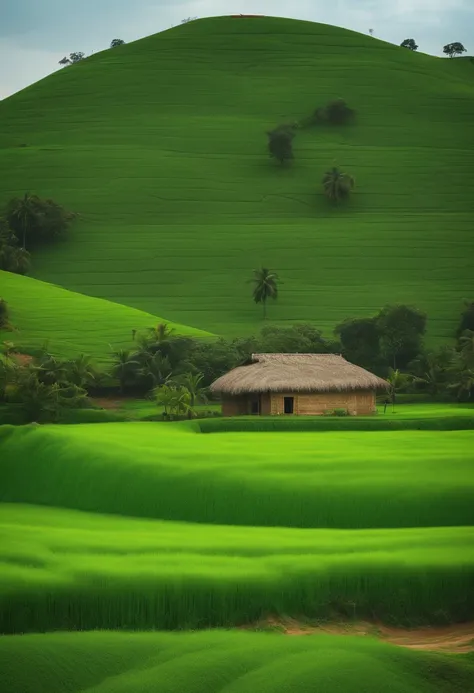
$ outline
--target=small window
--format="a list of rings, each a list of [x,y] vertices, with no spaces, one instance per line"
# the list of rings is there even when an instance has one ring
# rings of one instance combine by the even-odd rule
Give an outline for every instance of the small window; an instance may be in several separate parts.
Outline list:
[[[284,397],[284,413],[287,414],[293,414],[294,412],[294,397]]]
[[[251,406],[250,410],[252,415],[259,415],[260,413],[260,403],[259,399],[253,399],[251,402]]]

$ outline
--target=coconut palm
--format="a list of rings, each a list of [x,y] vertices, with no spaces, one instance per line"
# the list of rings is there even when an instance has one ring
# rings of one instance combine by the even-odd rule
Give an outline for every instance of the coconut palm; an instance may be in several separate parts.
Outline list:
[[[202,386],[203,376],[201,373],[194,374],[192,373],[188,373],[176,378],[175,382],[187,389],[190,395],[190,404],[193,408],[197,402],[206,402],[207,398],[207,388]]]
[[[67,369],[67,380],[71,383],[81,388],[89,386],[95,383],[97,375],[96,369],[92,362],[91,356],[82,353],[74,359],[66,363]]]
[[[331,200],[337,203],[339,200],[348,198],[355,185],[355,179],[350,175],[343,172],[338,167],[333,167],[323,175],[322,183],[325,195]]]
[[[263,303],[263,316],[266,320],[266,304],[268,299],[276,300],[278,297],[278,286],[279,278],[277,274],[268,268],[262,267],[262,268],[254,271],[254,277],[251,281],[254,283],[253,298],[256,304]]]
[[[32,228],[38,224],[39,218],[39,206],[40,201],[37,195],[26,192],[22,198],[13,198],[10,202],[7,209],[7,217],[11,227],[21,233],[22,241],[22,248],[26,250],[26,242],[28,234],[31,233]]]
[[[111,370],[111,375],[119,380],[120,393],[123,393],[127,384],[135,375],[140,364],[135,355],[128,350],[120,349],[121,350],[114,351],[112,355],[114,360]]]
[[[386,379],[390,386],[389,393],[392,404],[392,411],[394,410],[396,394],[398,392],[405,388],[409,381],[409,376],[403,373],[398,369],[389,368],[388,376]]]

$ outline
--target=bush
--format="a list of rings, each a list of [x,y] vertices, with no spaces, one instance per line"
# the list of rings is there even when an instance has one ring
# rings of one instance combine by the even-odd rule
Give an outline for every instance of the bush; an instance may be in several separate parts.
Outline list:
[[[353,122],[355,115],[355,111],[349,107],[344,99],[337,99],[332,101],[324,107],[320,107],[316,109],[313,116],[316,123],[327,123],[335,125],[341,125]]]
[[[55,240],[66,232],[73,220],[77,215],[67,210],[51,199],[43,199],[35,195],[27,193],[21,198],[14,198],[9,201],[6,210],[6,219],[9,227],[20,241],[23,249],[32,244],[44,243]]]
[[[292,141],[295,135],[293,127],[289,125],[282,125],[274,130],[267,133],[269,139],[268,146],[270,157],[276,158],[282,164],[294,158],[292,146]]]
[[[8,327],[8,306],[6,301],[2,298],[0,298],[0,328],[4,328]]]

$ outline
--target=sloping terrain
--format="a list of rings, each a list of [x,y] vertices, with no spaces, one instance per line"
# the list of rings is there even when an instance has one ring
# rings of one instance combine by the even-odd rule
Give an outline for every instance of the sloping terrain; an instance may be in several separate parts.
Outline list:
[[[11,341],[19,351],[42,347],[47,343],[48,350],[56,355],[67,358],[75,357],[81,353],[91,354],[98,362],[106,361],[111,356],[111,349],[133,348],[132,330],[143,331],[164,321],[162,318],[122,305],[80,294],[28,277],[0,271],[0,296],[7,301],[11,326],[10,330],[0,330],[0,341]],[[169,323],[176,333],[199,337],[211,336],[204,332],[185,326]]]
[[[156,308],[170,319],[221,334],[233,334],[257,329],[262,313],[251,301],[247,282],[253,268],[262,264],[277,269],[284,283],[278,303],[270,307],[270,317],[278,322],[310,320],[328,331],[343,317],[369,315],[386,302],[414,303],[430,314],[429,335],[434,342],[451,336],[462,298],[474,293],[472,216],[474,212],[474,65],[468,60],[446,60],[415,53],[363,35],[322,24],[272,18],[236,19],[229,17],[196,21],[116,49],[103,52],[51,76],[0,103],[0,175],[5,182],[0,202],[27,190],[50,196],[82,215],[68,241],[35,254],[36,276],[66,287],[153,313]],[[317,127],[300,130],[294,142],[295,159],[291,166],[279,167],[267,159],[265,131],[279,123],[301,119],[332,98],[343,97],[358,112],[356,125],[343,128]],[[349,205],[333,210],[321,194],[321,174],[335,162],[356,177],[357,191]]]
[[[415,652],[367,639],[326,636],[287,639],[276,635],[221,632],[191,634],[86,632],[4,637],[0,642],[0,663],[3,681],[9,693],[61,693],[65,691],[95,693],[215,693],[279,693],[286,691],[309,693],[320,691],[327,693],[401,693],[459,693],[469,691],[474,673],[474,660],[468,655],[449,656],[435,653]]]

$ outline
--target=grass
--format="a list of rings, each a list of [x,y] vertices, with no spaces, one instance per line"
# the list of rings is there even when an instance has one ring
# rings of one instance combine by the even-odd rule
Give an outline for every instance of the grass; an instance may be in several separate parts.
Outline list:
[[[269,615],[326,619],[337,617],[378,619],[383,622],[409,625],[466,621],[474,618],[474,527],[443,527],[371,530],[338,530],[216,526],[101,516],[54,508],[3,504],[0,508],[0,558],[1,566],[0,633],[19,633],[29,631],[107,629],[188,629],[248,624]]]
[[[132,330],[143,331],[162,322],[163,318],[108,301],[72,292],[44,282],[6,272],[0,271],[0,294],[7,302],[12,330],[0,330],[0,341],[11,341],[19,351],[29,351],[41,347],[46,343],[49,351],[61,357],[75,357],[80,353],[90,354],[99,362],[110,360],[111,348],[133,348]],[[211,335],[189,327],[170,323],[177,333],[198,337],[210,337]]]
[[[319,636],[308,638],[285,638],[277,635],[221,632],[217,631],[195,634],[143,633],[139,634],[102,632],[66,634],[28,635],[21,637],[4,637],[0,642],[0,659],[5,685],[10,693],[61,693],[65,692],[116,693],[124,691],[146,691],[150,693],[273,693],[285,691],[337,693],[360,693],[360,682],[364,682],[364,693],[459,693],[468,691],[474,674],[473,658],[466,654],[454,658],[447,655],[411,651],[368,639]]]
[[[321,24],[275,18],[253,19],[216,18],[200,20],[94,56],[73,67],[62,70],[0,103],[0,175],[5,181],[0,202],[29,190],[54,198],[83,216],[66,242],[35,252],[34,275],[56,284],[224,335],[255,331],[261,326],[261,309],[253,304],[246,281],[254,268],[264,264],[278,271],[284,283],[278,303],[270,305],[270,319],[284,326],[292,321],[312,321],[327,332],[344,317],[369,315],[388,302],[414,303],[430,315],[429,342],[450,340],[462,300],[474,292],[474,276],[468,259],[474,255],[472,227],[472,191],[474,180],[474,68],[469,61],[442,59],[408,51],[368,36]],[[294,142],[296,160],[289,167],[279,167],[267,159],[265,131],[279,123],[305,117],[318,106],[341,95],[357,112],[357,124],[343,129],[317,128],[300,131]],[[356,177],[357,189],[348,207],[331,208],[321,194],[320,177],[333,162]]]
[[[200,523],[257,526],[358,528],[436,527],[474,524],[474,475],[472,467],[473,431],[332,432],[232,433],[217,435],[200,435],[187,423],[111,423],[76,426],[1,427],[0,501],[49,505],[87,511]]]

